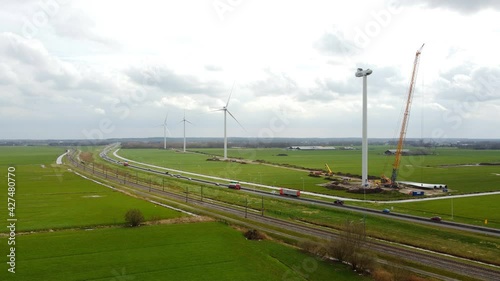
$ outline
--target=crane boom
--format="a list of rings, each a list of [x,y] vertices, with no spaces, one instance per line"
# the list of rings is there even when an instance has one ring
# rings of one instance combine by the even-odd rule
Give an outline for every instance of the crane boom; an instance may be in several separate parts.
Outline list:
[[[395,159],[393,164],[393,168],[391,178],[391,185],[394,187],[396,184],[396,180],[400,164],[403,148],[405,138],[407,129],[408,121],[414,89],[418,68],[420,55],[423,48],[425,44],[424,44],[417,50],[414,61],[412,74],[410,82],[407,101],[402,122],[400,134],[396,152],[395,155]]]
[[[333,173],[328,164],[326,163],[325,162],[325,167],[326,167],[328,171],[328,175],[330,176],[334,174]]]

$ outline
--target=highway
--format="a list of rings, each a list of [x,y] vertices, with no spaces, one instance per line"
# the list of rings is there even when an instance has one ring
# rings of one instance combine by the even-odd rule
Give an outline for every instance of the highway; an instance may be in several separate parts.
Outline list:
[[[485,267],[472,261],[463,259],[463,262],[456,259],[450,259],[447,255],[428,251],[423,251],[397,244],[389,244],[370,239],[366,246],[370,249],[376,252],[383,253],[403,259],[436,267],[467,276],[471,276],[483,280],[500,280],[500,272],[497,268]],[[220,211],[235,216],[248,219],[255,222],[277,227],[303,235],[307,235],[328,240],[336,238],[337,234],[328,229],[319,228],[308,225],[291,222],[261,215],[260,213],[248,212],[241,208],[233,206],[222,205],[211,200],[205,200],[189,199],[189,204],[210,210],[219,211],[216,213],[211,213],[212,216],[221,217]],[[95,171],[93,175],[106,180],[118,183],[122,186],[126,185],[140,191],[146,197],[156,194],[160,196],[172,198],[178,201],[183,201],[188,199],[185,195],[156,189],[129,181],[124,183],[123,179],[115,177],[111,174],[105,174],[99,171]],[[70,164],[76,168],[85,170],[85,165],[72,157],[68,157]],[[277,230],[259,227],[255,227],[271,233],[275,233],[279,234]],[[285,233],[281,233],[282,236],[294,236],[293,234]],[[235,221],[235,219],[228,217],[224,217],[229,221]],[[455,280],[450,278],[441,278],[444,280]]]

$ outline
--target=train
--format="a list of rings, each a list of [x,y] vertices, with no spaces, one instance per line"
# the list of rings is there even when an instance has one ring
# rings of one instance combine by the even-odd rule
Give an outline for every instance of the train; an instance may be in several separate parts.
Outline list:
[[[280,195],[285,196],[300,197],[300,191],[298,190],[294,190],[281,188],[280,191]]]

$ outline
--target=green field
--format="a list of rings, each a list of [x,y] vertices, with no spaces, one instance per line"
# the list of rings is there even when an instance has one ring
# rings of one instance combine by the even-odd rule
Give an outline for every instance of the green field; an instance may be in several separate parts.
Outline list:
[[[61,147],[45,146],[0,146],[0,155],[3,155],[0,159],[0,166],[24,165],[41,164],[46,164],[55,163],[58,156],[64,153],[66,149]]]
[[[62,231],[55,233],[41,233],[23,236],[18,239],[18,256],[20,261],[14,277],[4,270],[0,271],[0,280],[32,280],[278,280],[369,280],[358,276],[343,265],[336,266],[318,260],[292,248],[268,241],[250,241],[245,239],[242,234],[221,223],[198,223],[194,224],[161,225],[138,228],[113,228],[88,231]],[[0,243],[5,244],[5,239],[1,238]]]

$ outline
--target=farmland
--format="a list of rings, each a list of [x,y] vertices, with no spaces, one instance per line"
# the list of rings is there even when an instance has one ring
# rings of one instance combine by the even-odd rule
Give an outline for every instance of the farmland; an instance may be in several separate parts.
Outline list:
[[[64,150],[47,147],[22,147],[13,152],[8,148],[2,148],[8,155],[0,165],[3,174],[11,164],[16,167],[16,215],[17,220],[16,254],[17,260],[15,276],[4,268],[0,272],[0,280],[157,280],[167,278],[174,280],[289,280],[323,280],[334,275],[336,280],[367,280],[352,272],[344,265],[334,265],[316,259],[298,250],[270,241],[247,241],[240,232],[222,223],[215,222],[148,225],[137,228],[124,227],[124,212],[131,208],[140,209],[147,220],[172,219],[187,216],[182,213],[161,207],[137,198],[131,197],[83,178],[69,171],[68,167],[53,164],[57,157]],[[7,235],[0,232],[0,241],[3,257],[0,261],[6,266]],[[6,202],[6,191],[0,195],[0,201]],[[30,161],[29,154],[35,154],[35,160]],[[5,212],[1,217],[5,222]]]

